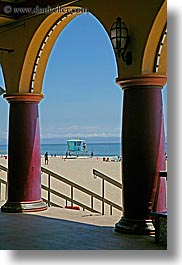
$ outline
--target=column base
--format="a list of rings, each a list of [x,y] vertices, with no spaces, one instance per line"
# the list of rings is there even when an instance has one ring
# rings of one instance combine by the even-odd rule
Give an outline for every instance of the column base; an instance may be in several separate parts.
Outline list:
[[[8,201],[1,207],[1,211],[4,212],[12,213],[29,212],[34,212],[47,210],[47,204],[41,200],[40,201],[28,202],[12,202]]]
[[[155,234],[155,229],[153,225],[152,220],[135,220],[127,219],[123,217],[122,217],[120,221],[119,222],[115,224],[115,231],[121,233],[131,234],[140,235],[144,235]]]

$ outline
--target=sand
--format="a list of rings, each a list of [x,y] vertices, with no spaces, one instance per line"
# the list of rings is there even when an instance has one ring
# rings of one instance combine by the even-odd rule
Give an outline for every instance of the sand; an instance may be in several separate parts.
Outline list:
[[[74,182],[87,189],[101,196],[102,185],[102,181],[99,177],[95,178],[93,174],[93,168],[103,173],[113,179],[121,183],[121,162],[109,162],[103,161],[102,157],[67,159],[62,158],[64,157],[49,157],[49,164],[45,165],[43,156],[41,159],[41,165],[45,168],[54,172],[73,182]],[[105,182],[105,198],[106,198],[119,205],[122,206],[122,190],[110,184]],[[51,189],[52,189],[67,196],[71,194],[70,186],[52,178],[51,179]],[[75,189],[74,190],[74,199],[79,201],[89,206],[91,205],[91,197]],[[66,206],[66,201],[59,197],[60,196],[51,195],[51,201],[64,207]],[[94,199],[94,209],[100,212],[103,204],[96,199]],[[42,172],[41,177],[42,184],[47,185],[48,183],[48,175]],[[6,166],[7,166],[7,161],[4,157],[0,157],[0,164]],[[121,215],[121,212],[118,210],[113,210],[113,215]],[[106,204],[105,209],[105,214],[109,214],[110,209]],[[42,190],[42,197],[47,198],[47,192]],[[1,171],[0,174],[0,178],[5,178],[6,174]],[[70,203],[67,204],[70,205]]]

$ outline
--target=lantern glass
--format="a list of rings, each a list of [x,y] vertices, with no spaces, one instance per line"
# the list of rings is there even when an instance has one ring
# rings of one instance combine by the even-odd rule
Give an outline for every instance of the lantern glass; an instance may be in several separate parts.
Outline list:
[[[117,42],[115,37],[114,39],[113,37],[112,42],[114,49],[117,49]]]
[[[121,50],[124,50],[126,45],[127,39],[125,38],[121,38]]]
[[[111,38],[116,38],[116,33],[115,29],[112,29],[110,35]]]
[[[124,38],[128,38],[128,31],[125,24],[123,23],[124,24],[122,28],[121,29],[121,37]],[[124,26],[125,26],[125,27],[124,28]]]

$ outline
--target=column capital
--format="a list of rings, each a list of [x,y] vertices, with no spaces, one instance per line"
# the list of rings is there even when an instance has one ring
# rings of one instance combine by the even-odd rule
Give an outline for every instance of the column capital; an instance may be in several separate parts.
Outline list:
[[[138,87],[145,86],[157,86],[161,88],[164,86],[167,81],[167,77],[166,75],[150,74],[143,74],[145,75],[141,75],[130,77],[132,78],[127,78],[123,79],[119,78],[116,79],[117,84],[119,84],[122,88],[124,90],[130,88],[140,86]]]
[[[14,102],[23,102],[30,103],[34,102],[39,103],[44,96],[43,95],[43,94],[27,93],[14,93],[12,94],[5,94],[4,97],[9,103]]]

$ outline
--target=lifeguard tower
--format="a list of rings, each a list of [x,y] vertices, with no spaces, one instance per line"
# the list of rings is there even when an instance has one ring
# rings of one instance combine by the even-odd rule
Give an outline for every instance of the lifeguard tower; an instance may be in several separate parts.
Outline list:
[[[71,156],[83,156],[87,155],[88,151],[87,146],[85,142],[85,140],[77,139],[70,139],[72,140],[67,140],[67,154]]]

